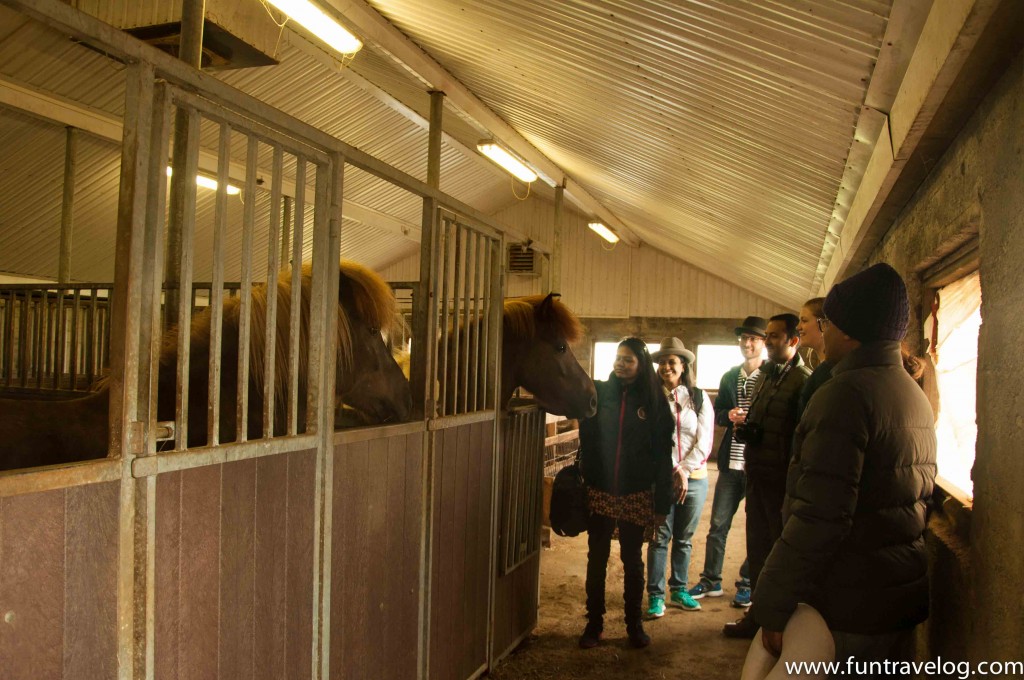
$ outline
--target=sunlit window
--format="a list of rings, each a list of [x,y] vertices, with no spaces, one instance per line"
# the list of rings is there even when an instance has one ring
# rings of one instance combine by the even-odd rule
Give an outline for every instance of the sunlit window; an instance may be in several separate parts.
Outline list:
[[[718,389],[722,376],[730,369],[744,361],[737,343],[727,345],[709,344],[702,344],[697,346],[696,355],[696,378],[697,386],[703,389]],[[766,359],[768,355],[764,351],[761,358]]]
[[[976,410],[976,384],[979,330],[981,323],[981,292],[979,275],[975,273],[941,289],[938,322],[936,373],[940,398],[940,410],[936,428],[938,444],[938,474],[946,483],[950,483],[973,498],[973,485],[971,471],[974,463],[977,435]],[[925,325],[926,337],[931,337],[933,330],[932,319],[929,315]]]
[[[619,342],[596,342],[594,346],[594,367],[593,378],[597,380],[607,380],[612,370]],[[660,348],[660,344],[656,343],[647,343],[648,350],[653,354]]]

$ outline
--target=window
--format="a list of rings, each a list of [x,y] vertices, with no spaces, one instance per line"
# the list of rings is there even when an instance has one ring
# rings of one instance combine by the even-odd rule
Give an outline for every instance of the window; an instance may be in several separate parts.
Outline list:
[[[593,363],[594,370],[592,376],[595,380],[607,380],[609,375],[612,371],[619,342],[596,342],[594,346]],[[660,348],[660,344],[656,343],[647,343],[648,350],[653,354]]]
[[[938,473],[945,483],[950,483],[973,498],[973,485],[971,474],[974,461],[977,435],[976,412],[976,383],[979,333],[981,322],[981,292],[979,276],[977,272],[939,289],[940,304],[937,314],[937,338],[933,340],[936,351],[936,375],[940,397],[940,408],[936,428],[938,444]],[[931,338],[934,330],[933,317],[926,319],[925,336]]]
[[[736,343],[726,345],[710,344],[701,344],[697,346],[696,355],[696,381],[698,388],[707,389],[718,390],[721,379],[725,372],[742,362],[743,358]],[[767,354],[765,350],[762,354],[762,359],[767,359]]]

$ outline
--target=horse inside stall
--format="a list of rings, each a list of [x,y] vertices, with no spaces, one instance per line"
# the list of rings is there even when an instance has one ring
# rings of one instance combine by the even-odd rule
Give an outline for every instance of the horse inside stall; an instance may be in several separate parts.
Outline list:
[[[337,312],[335,398],[336,405],[342,402],[365,424],[405,421],[411,416],[411,397],[408,384],[381,334],[397,330],[401,321],[392,291],[377,274],[358,264],[342,260],[340,266]],[[104,457],[108,448],[109,387],[104,379],[97,383],[95,392],[80,398],[61,400],[37,399],[0,399],[0,470],[66,463]],[[189,418],[188,447],[207,444],[208,387],[211,311],[209,307],[194,317],[190,329]],[[235,441],[237,425],[236,404],[240,299],[227,297],[224,301],[220,404],[220,441]],[[251,294],[250,361],[247,432],[250,439],[262,438],[263,378],[267,285],[255,286]],[[275,344],[275,436],[284,433],[289,381],[288,348],[290,341],[291,269],[285,269],[277,281],[277,306]],[[157,420],[174,420],[176,398],[177,328],[164,334],[160,357]],[[309,310],[312,278],[311,264],[302,269],[301,286],[297,421],[299,433],[305,430]]]
[[[570,309],[558,300],[558,294],[552,293],[505,299],[503,307],[502,347],[499,404],[502,409],[506,407],[516,388],[522,386],[530,392],[542,408],[549,413],[574,418],[590,418],[596,411],[596,392],[593,382],[576,359],[569,345],[582,337],[582,325]],[[480,319],[469,323],[467,329],[460,329],[458,335],[472,343],[480,332]],[[457,399],[462,397],[462,385],[452,385],[452,389],[446,391],[445,400],[449,412],[453,411]],[[448,343],[447,371],[448,384],[452,384],[455,361],[453,353],[455,333]],[[481,390],[483,371],[479,371],[475,381]]]

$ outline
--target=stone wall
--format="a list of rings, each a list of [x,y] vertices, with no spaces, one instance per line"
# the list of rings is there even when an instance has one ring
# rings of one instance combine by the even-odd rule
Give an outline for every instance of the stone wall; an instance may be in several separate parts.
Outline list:
[[[1024,433],[1024,382],[1006,378],[1016,370],[1016,348],[1024,331],[1021,294],[1024,289],[1024,271],[1019,258],[1024,238],[1024,57],[1018,55],[955,140],[873,253],[870,262],[887,261],[904,274],[914,300],[925,300],[919,272],[978,232],[980,241],[983,322],[979,343],[977,410],[979,432],[973,474],[975,497],[966,541],[953,532],[932,531],[933,555],[939,562],[933,570],[933,614],[930,656],[958,657],[966,652],[971,660],[1024,660],[1024,616],[1021,611],[1024,562],[1019,553],[1024,540],[1024,455],[1020,452]],[[920,338],[919,329],[913,329],[912,341]],[[915,321],[927,313],[917,308]]]

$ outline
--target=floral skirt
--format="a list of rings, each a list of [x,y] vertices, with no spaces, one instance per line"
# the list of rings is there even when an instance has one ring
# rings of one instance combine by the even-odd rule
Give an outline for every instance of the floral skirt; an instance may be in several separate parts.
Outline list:
[[[587,490],[588,500],[588,508],[591,513],[630,523],[644,527],[644,541],[649,542],[654,540],[657,527],[654,522],[653,499],[653,494],[648,490],[620,496],[588,486]],[[618,535],[617,525],[612,539],[617,539]]]

